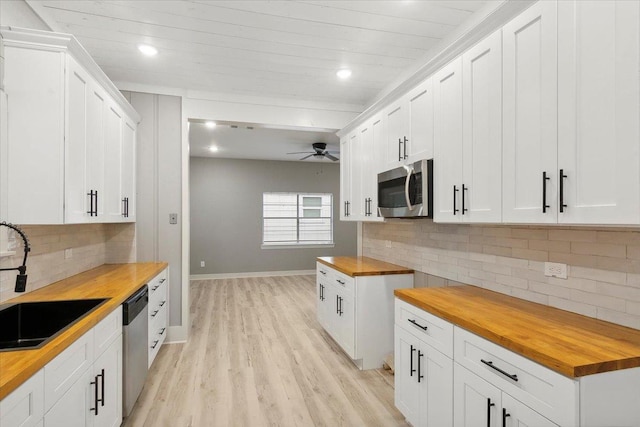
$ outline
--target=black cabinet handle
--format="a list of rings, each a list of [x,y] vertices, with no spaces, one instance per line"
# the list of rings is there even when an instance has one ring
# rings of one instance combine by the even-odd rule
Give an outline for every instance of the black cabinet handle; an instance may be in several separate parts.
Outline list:
[[[165,282],[167,280],[164,278],[160,280],[159,283],[161,284]]]
[[[398,142],[398,161],[402,161],[403,157],[402,156],[402,141],[399,137]]]
[[[122,216],[126,218],[129,216],[129,199],[130,198],[126,197],[122,199],[123,205],[123,211]]]
[[[319,290],[319,297],[320,301],[324,301],[323,290],[324,290],[324,286],[321,284],[320,283]]]
[[[559,194],[560,201],[559,205],[561,214],[563,211],[564,213],[564,208],[568,207],[564,202],[564,178],[567,178],[568,176],[564,174],[564,173],[563,169],[560,169],[560,177],[559,188],[560,196]]]
[[[502,427],[506,427],[506,419],[512,415],[508,413],[504,407],[502,410]]]
[[[496,404],[491,402],[491,398],[487,398],[487,427],[491,427],[491,407],[496,406],[494,405]]]
[[[419,349],[418,352],[418,365],[417,370],[418,380],[419,384],[424,377],[421,373],[421,358],[425,355]]]
[[[345,283],[345,282],[338,279],[335,280],[342,285],[346,284]]]
[[[93,217],[93,216],[97,216],[98,209],[97,205],[98,201],[97,197],[98,193],[97,190],[89,190],[91,191],[86,195],[90,197],[90,210],[86,212],[88,214]]]
[[[550,208],[549,204],[548,206],[546,201],[547,195],[547,186],[546,184],[549,179],[550,181],[550,177],[548,177],[546,171],[543,171],[542,176],[542,212],[546,214],[546,209]]]
[[[336,295],[336,313],[339,314],[339,297],[340,296]]]
[[[165,305],[166,304],[166,300],[164,300],[158,305],[161,307]]]
[[[156,285],[150,290],[154,291],[158,289],[159,287],[159,285]]]
[[[423,326],[418,323],[415,319],[407,319],[409,322],[425,331],[429,328],[427,326]]]
[[[151,317],[155,317],[159,311],[160,310],[155,310],[151,315]]]
[[[165,333],[166,329],[167,328],[162,328],[160,332],[160,335],[163,335]]]
[[[101,377],[101,398],[97,400],[101,403],[101,406],[105,407],[105,400],[104,402],[105,394],[105,370],[101,368],[101,374],[97,375],[97,377]]]
[[[494,366],[492,361],[486,361],[483,359],[481,359],[481,362],[486,365],[514,381],[518,382],[518,378],[516,374],[510,374],[503,370],[498,367]]]
[[[90,411],[94,411],[96,416],[98,415],[98,405],[99,401],[98,390],[98,378],[97,374],[94,378],[94,381],[90,382],[91,385],[94,385],[94,408],[90,408]]]
[[[455,214],[460,210],[456,208],[456,204],[457,192],[459,191],[456,186],[455,184],[453,187],[453,215],[457,215]]]
[[[341,317],[343,314],[343,309],[342,305],[343,299],[342,297],[339,297],[339,313],[338,313]]]
[[[468,189],[469,188],[464,185],[466,184],[462,184],[462,191],[461,195],[462,199],[462,215],[464,215],[466,211],[468,211],[469,210],[465,208],[465,193]]]
[[[413,364],[413,355],[416,350],[412,344],[410,347],[410,376],[413,376],[413,373],[416,372],[416,369],[414,369]]]
[[[406,136],[404,136],[403,146],[403,150],[404,154],[403,158],[406,159],[408,158],[407,151],[407,144],[408,140]]]
[[[151,349],[155,349],[157,346],[159,342],[159,340],[154,340],[154,342],[152,346],[151,345]]]
[[[98,216],[98,192],[96,189],[94,193],[95,195],[95,210],[94,212],[95,216]]]

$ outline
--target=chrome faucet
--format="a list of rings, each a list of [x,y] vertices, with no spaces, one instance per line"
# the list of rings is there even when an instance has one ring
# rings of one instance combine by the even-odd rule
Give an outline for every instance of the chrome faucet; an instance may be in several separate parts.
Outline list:
[[[16,278],[15,292],[25,292],[27,280],[26,268],[26,264],[28,253],[31,249],[27,238],[24,232],[18,227],[4,221],[0,222],[0,226],[5,226],[16,231],[22,238],[24,243],[24,256],[23,260],[22,265],[18,267],[8,268],[0,268],[0,271],[5,271],[18,270],[18,274]]]

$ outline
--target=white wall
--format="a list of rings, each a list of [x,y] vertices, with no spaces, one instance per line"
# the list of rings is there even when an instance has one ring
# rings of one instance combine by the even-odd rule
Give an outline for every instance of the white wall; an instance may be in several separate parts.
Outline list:
[[[0,0],[0,25],[7,26],[11,26],[27,28],[43,30],[52,30],[31,8],[24,0]]]

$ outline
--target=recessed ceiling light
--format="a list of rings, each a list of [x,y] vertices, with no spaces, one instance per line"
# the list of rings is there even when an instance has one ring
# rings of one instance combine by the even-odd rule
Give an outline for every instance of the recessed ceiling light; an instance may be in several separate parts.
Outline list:
[[[212,129],[216,127],[216,123],[212,121],[207,121],[206,123],[205,121],[205,126],[210,129]]]
[[[344,68],[337,71],[336,75],[341,79],[345,79],[349,78],[352,74],[352,71],[349,69]]]
[[[214,153],[219,151],[218,147],[214,145],[213,145],[209,147],[209,151]]]
[[[155,56],[158,52],[158,51],[155,47],[148,45],[143,44],[139,44],[138,46],[138,50],[142,53],[147,56]]]

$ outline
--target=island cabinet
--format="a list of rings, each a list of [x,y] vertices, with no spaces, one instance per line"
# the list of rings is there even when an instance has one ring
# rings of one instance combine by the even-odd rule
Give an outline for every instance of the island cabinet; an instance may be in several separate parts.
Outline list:
[[[320,324],[356,365],[359,369],[372,369],[381,367],[385,357],[393,352],[393,290],[413,286],[413,270],[365,257],[322,257],[317,259],[317,317]]]
[[[396,290],[395,403],[413,426],[498,427],[527,426],[593,427],[602,426],[638,426],[640,416],[640,331],[511,297],[471,286]]]
[[[168,267],[148,282],[149,295],[148,316],[148,367],[151,366],[167,336],[168,318]]]

